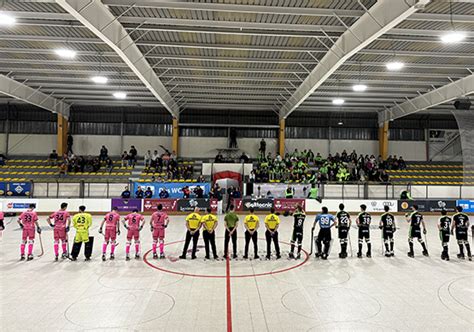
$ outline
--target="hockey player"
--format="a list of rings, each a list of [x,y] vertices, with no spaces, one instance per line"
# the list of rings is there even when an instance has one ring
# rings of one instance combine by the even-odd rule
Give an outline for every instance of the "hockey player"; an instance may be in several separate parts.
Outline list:
[[[438,226],[439,234],[443,250],[441,254],[441,259],[449,261],[449,254],[448,245],[450,238],[450,232],[452,219],[448,216],[447,215],[447,211],[443,209],[441,212],[441,216],[438,222]]]
[[[328,213],[328,207],[322,207],[322,213],[317,215],[315,221],[313,225],[313,231],[317,223],[319,223],[320,229],[316,241],[317,250],[316,257],[320,257],[325,260],[326,260],[329,254],[330,245],[331,239],[331,229],[335,224],[335,220],[334,216]],[[323,251],[322,244],[324,244],[324,249]]]
[[[467,254],[469,260],[472,260],[471,252],[470,247],[467,236],[468,231],[469,227],[469,218],[466,213],[462,213],[463,209],[460,205],[456,207],[457,212],[453,216],[453,222],[451,228],[451,234],[455,229],[456,240],[457,240],[460,252],[457,256],[458,258],[463,259],[465,258],[463,247],[463,244],[466,248]]]
[[[106,214],[100,226],[99,231],[102,235],[104,222],[106,226],[104,237],[104,242],[102,248],[102,260],[105,261],[106,259],[106,255],[107,247],[109,243],[111,244],[110,257],[111,261],[115,258],[114,253],[115,255],[116,239],[117,235],[120,235],[120,217],[117,207],[113,207],[112,211]]]
[[[127,230],[126,254],[126,261],[130,260],[130,248],[132,239],[134,240],[135,246],[135,259],[140,259],[140,235],[139,233],[142,229],[145,221],[143,215],[139,214],[137,209],[134,209],[132,213],[127,215],[123,220],[124,226]]]
[[[68,247],[67,232],[69,232],[71,221],[70,214],[66,211],[68,204],[66,203],[62,203],[59,210],[50,215],[47,219],[49,225],[54,228],[54,247],[55,261],[58,261],[59,251],[59,243],[61,240],[62,250],[62,258],[64,259],[68,257]],[[51,222],[53,219],[53,223]]]
[[[275,209],[272,207],[270,211],[270,214],[266,216],[264,222],[266,229],[265,235],[266,239],[267,247],[267,253],[266,258],[268,261],[271,257],[271,243],[273,239],[273,241],[276,253],[276,259],[281,259],[280,250],[278,236],[278,230],[280,222],[279,217],[275,213]]]
[[[357,217],[356,221],[358,228],[358,250],[357,257],[362,259],[362,248],[364,239],[367,245],[367,251],[366,255],[369,259],[371,256],[371,248],[370,233],[371,215],[366,211],[367,207],[365,204],[360,205],[361,211]]]
[[[410,251],[408,252],[408,256],[414,258],[413,243],[413,238],[417,238],[423,249],[422,253],[425,256],[429,256],[428,251],[425,243],[423,240],[421,230],[421,225],[423,228],[423,234],[426,234],[427,232],[423,216],[418,210],[418,205],[413,205],[411,214],[407,215],[407,220],[410,224],[409,233],[409,239],[408,239]]]
[[[382,236],[385,248],[385,256],[390,257],[394,256],[394,234],[396,230],[395,216],[389,212],[390,210],[389,206],[385,205],[384,208],[385,213],[382,214],[379,224],[379,227],[382,231]]]
[[[27,260],[29,261],[33,259],[33,248],[35,236],[35,227],[38,234],[41,234],[41,229],[38,223],[38,218],[37,214],[34,210],[35,208],[35,204],[30,204],[28,210],[21,213],[17,221],[19,225],[22,229],[22,242],[20,246],[20,250],[21,256],[20,260],[25,260],[25,247],[28,242],[28,253]]]
[[[344,211],[345,207],[342,203],[338,205],[340,211],[336,215],[336,224],[335,226],[338,230],[338,236],[340,243],[341,247],[341,251],[339,254],[339,258],[347,258],[348,236],[352,221],[348,212]]]
[[[156,259],[158,258],[157,251],[157,244],[159,241],[160,258],[165,258],[164,249],[164,245],[165,229],[168,225],[169,221],[169,217],[166,213],[162,211],[163,208],[161,204],[157,204],[157,211],[152,214],[150,221],[150,225],[152,234],[153,242],[152,246],[153,258]]]
[[[82,205],[83,206],[79,206],[79,212],[73,216],[72,223],[73,226],[76,230],[74,241],[73,249],[71,252],[72,260],[75,261],[79,252],[80,248],[83,242],[85,245],[85,251],[86,261],[90,261],[92,252],[92,247],[93,241],[90,243],[89,233],[89,229],[92,224],[92,218],[91,214],[86,212],[86,207]],[[78,251],[76,253],[74,249],[76,245],[78,247]],[[93,240],[93,236],[91,239]]]
[[[293,213],[294,220],[292,237],[290,243],[291,243],[291,247],[289,255],[289,258],[295,258],[294,254],[295,244],[298,243],[298,249],[296,259],[300,259],[301,255],[303,235],[304,223],[306,216],[301,205],[297,204],[294,212]]]
[[[246,216],[244,220],[245,234],[245,246],[243,259],[248,259],[248,252],[249,248],[250,240],[252,240],[254,248],[254,258],[259,260],[258,251],[258,230],[260,221],[258,217],[254,213],[254,209],[252,206],[249,210],[250,214]]]
[[[206,259],[210,259],[210,247],[211,247],[214,259],[218,259],[216,246],[215,241],[215,230],[218,224],[218,220],[216,216],[210,212],[212,211],[209,206],[207,209],[207,214],[202,217],[201,221],[204,229],[203,232],[203,237],[205,245]]]
[[[199,231],[202,225],[201,222],[201,216],[199,213],[199,207],[195,207],[194,212],[190,213],[186,218],[186,226],[187,230],[182,255],[178,258],[182,259],[186,259],[187,252],[191,239],[193,240],[193,245],[191,259],[196,259],[197,244],[199,239]]]
[[[5,229],[4,220],[4,214],[1,210],[0,213],[0,231],[3,231]]]

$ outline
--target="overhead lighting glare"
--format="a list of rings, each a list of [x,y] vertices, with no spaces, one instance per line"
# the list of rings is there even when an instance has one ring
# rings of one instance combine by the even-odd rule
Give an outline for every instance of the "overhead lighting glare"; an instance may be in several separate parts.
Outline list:
[[[344,99],[340,98],[336,98],[332,100],[332,103],[335,105],[340,105],[344,104],[345,100],[344,102]]]
[[[386,64],[386,68],[391,71],[395,71],[400,70],[404,67],[404,63],[398,61],[394,61]]]
[[[16,18],[10,15],[8,15],[4,13],[0,12],[0,26],[11,26],[15,24],[16,22]]]
[[[367,90],[367,85],[363,84],[356,84],[352,86],[353,90],[353,91],[358,92],[363,92]]]
[[[103,76],[93,76],[95,77],[91,77],[91,79],[94,83],[99,84],[106,84],[108,82],[108,78]]]
[[[124,92],[115,92],[114,94],[113,92],[113,96],[117,99],[121,99],[122,100],[127,98],[127,94]]]
[[[59,56],[63,58],[70,59],[76,58],[75,57],[77,53],[76,51],[68,49],[58,49],[54,51]]]
[[[466,34],[463,32],[455,31],[453,31],[440,36],[440,38],[443,43],[450,44],[458,43],[462,41],[466,38]]]
[[[342,126],[343,124],[342,120],[341,122],[340,120],[338,123],[339,126]]]

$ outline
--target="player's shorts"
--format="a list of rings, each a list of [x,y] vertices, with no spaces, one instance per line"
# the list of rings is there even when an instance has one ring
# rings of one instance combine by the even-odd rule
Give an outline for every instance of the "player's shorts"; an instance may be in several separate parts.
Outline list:
[[[364,238],[369,239],[370,237],[370,229],[367,227],[359,227],[358,232],[358,238],[360,239]]]
[[[133,239],[135,241],[139,240],[139,229],[129,229],[127,233],[127,241],[131,241]]]
[[[341,239],[346,239],[348,236],[349,228],[347,227],[339,227],[338,230],[338,238]]]
[[[415,227],[411,227],[409,233],[409,238],[419,238],[419,240],[422,236],[421,229],[419,227],[413,228]]]
[[[393,238],[393,230],[391,229],[383,229],[382,232],[383,239],[389,239]]]
[[[59,240],[64,241],[66,240],[66,232],[65,228],[54,228],[53,232],[54,236],[54,240],[57,241]]]
[[[461,241],[467,241],[467,229],[460,229],[456,228],[455,234],[456,236],[456,240]]]
[[[450,234],[448,230],[447,232],[445,231],[440,231],[439,233],[440,239],[442,243],[446,243],[449,242],[450,238]]]
[[[76,231],[75,240],[74,238],[75,243],[83,242],[85,243],[89,242],[89,234],[87,230],[85,231],[83,230],[79,231],[80,230]]]
[[[28,239],[33,240],[35,239],[35,229],[33,228],[23,228],[22,236],[22,240],[25,241]]]
[[[331,232],[330,228],[321,228],[318,235],[318,241],[327,241],[327,242],[331,241]]]
[[[111,228],[107,229],[106,227],[105,232],[104,236],[105,240],[106,241],[115,241],[116,239],[117,233],[115,228]]]
[[[165,229],[164,227],[158,227],[160,228],[155,228],[154,227],[152,235],[154,241],[158,239],[163,240],[165,236]]]
[[[300,230],[294,229],[292,235],[292,240],[293,242],[297,242],[302,243],[303,238],[303,234],[302,230]]]

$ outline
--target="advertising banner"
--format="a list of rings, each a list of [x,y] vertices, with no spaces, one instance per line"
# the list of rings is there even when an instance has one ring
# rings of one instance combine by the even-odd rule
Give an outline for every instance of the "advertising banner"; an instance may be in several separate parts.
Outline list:
[[[302,206],[304,211],[305,207],[305,199],[274,199],[274,207],[277,212],[292,211],[294,210],[296,205],[298,204]]]
[[[210,199],[196,199],[190,198],[192,199],[179,199],[177,203],[177,211],[180,212],[192,212],[197,206],[200,210],[201,211],[205,211],[209,206],[210,208]]]
[[[384,208],[385,206],[389,206],[391,212],[396,212],[398,211],[398,207],[397,200],[369,200],[371,201],[366,201],[362,202],[367,206],[367,211],[370,212],[384,212]]]
[[[399,200],[398,203],[398,212],[412,212],[411,207],[414,205],[418,205],[418,211],[420,212],[424,212],[428,211],[427,201],[425,200]]]
[[[253,194],[258,197],[262,197],[266,196],[270,197],[285,197],[285,192],[288,187],[288,184],[276,183],[254,183]],[[311,184],[295,184],[290,185],[294,192],[294,196],[292,197],[299,198],[306,198],[311,188]]]
[[[177,199],[144,199],[143,207],[143,211],[146,212],[152,212],[157,211],[157,205],[160,204],[162,205],[162,211],[166,212],[170,212],[177,211]]]
[[[428,201],[427,202],[427,208],[428,206],[427,212],[440,212],[444,209],[448,212],[455,212],[456,202],[455,200],[430,200]]]
[[[250,199],[246,198],[242,200],[242,203],[243,211],[249,211],[250,208],[254,208],[255,211],[269,211],[273,206],[273,199],[264,198],[258,199]]]
[[[456,204],[462,207],[463,208],[463,212],[472,213],[474,213],[474,200],[458,200]]]
[[[7,196],[30,196],[31,190],[31,183],[29,182],[9,182],[8,185],[7,192]]]
[[[2,206],[3,212],[21,212],[26,211],[29,207],[30,204],[34,204],[37,209],[39,205],[38,203],[39,201],[35,199],[4,199],[3,202]]]
[[[140,199],[127,199],[115,198],[111,200],[111,208],[115,207],[117,208],[119,212],[130,212],[136,209],[141,212],[142,210],[142,200]]]
[[[7,190],[7,186],[6,182],[0,182],[0,196],[4,196],[5,195]]]
[[[173,183],[166,183],[152,182],[150,183],[134,182],[134,190],[132,194],[133,196],[140,186],[144,192],[149,187],[153,193],[152,198],[160,198],[159,193],[164,189],[169,192],[169,199],[175,198],[183,198],[182,188],[188,186],[191,192],[191,197],[195,196],[194,195],[193,190],[199,185],[203,190],[205,197],[209,195],[210,187],[210,183],[189,183],[185,182]]]
[[[233,200],[231,201],[235,208],[235,211],[242,211],[242,199],[240,198],[233,198],[235,199],[231,199]]]

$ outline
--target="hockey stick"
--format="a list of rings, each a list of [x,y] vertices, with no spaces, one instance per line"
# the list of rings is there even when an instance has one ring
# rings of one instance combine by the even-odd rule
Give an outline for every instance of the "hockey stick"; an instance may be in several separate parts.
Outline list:
[[[382,256],[384,255],[385,251],[384,245],[385,243],[384,244],[383,232],[381,235],[381,246],[382,244],[381,248],[381,252]]]
[[[353,253],[351,241],[350,234],[350,229],[349,227],[348,234],[348,241],[351,255],[351,259],[353,257]]]
[[[423,234],[423,235],[426,248],[427,252],[428,250],[428,245],[426,233]]]
[[[38,233],[39,240],[41,252],[40,253],[37,257],[42,257],[44,254],[44,249],[42,239],[41,233]]]

